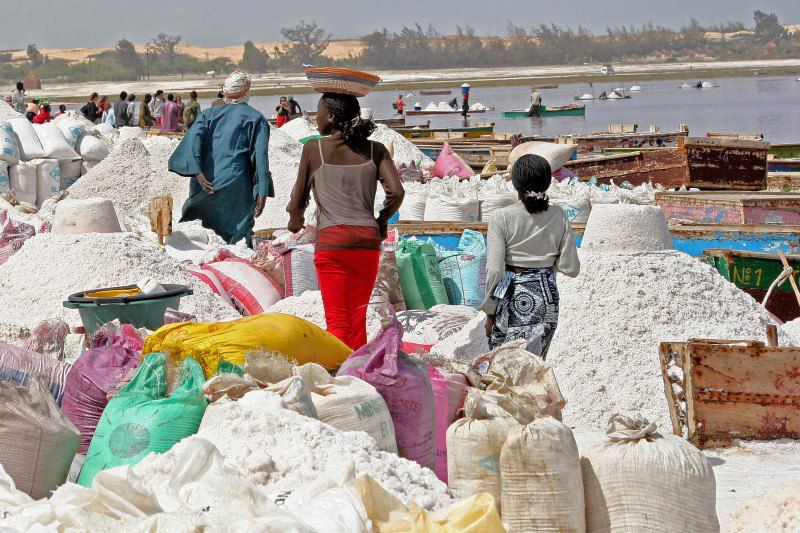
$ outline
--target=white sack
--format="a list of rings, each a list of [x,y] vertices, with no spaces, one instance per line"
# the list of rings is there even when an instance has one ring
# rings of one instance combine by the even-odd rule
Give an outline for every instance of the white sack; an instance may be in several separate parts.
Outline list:
[[[51,159],[77,159],[78,155],[69,144],[63,133],[59,127],[51,123],[45,123],[40,125],[38,124],[34,125],[34,130],[38,136],[45,154],[42,158]]]
[[[46,199],[59,194],[60,190],[61,180],[60,169],[58,160],[54,159],[43,159],[30,162],[37,164],[37,186],[36,205],[41,206]]]
[[[108,156],[109,150],[105,143],[104,143],[99,139],[87,133],[81,136],[77,141],[76,146],[81,158],[87,162],[100,162]]]
[[[18,163],[20,158],[19,146],[16,135],[10,123],[8,122],[2,122],[0,125],[0,160],[5,162],[9,165],[14,165]]]
[[[24,117],[9,119],[9,123],[16,135],[19,147],[20,156],[20,160],[24,161],[28,161],[45,157],[45,151],[38,136],[31,123]]]
[[[10,185],[13,190],[18,201],[36,204],[37,194],[37,185],[38,181],[37,174],[37,164],[30,162],[20,161],[20,163],[11,168],[17,169],[10,172]]]

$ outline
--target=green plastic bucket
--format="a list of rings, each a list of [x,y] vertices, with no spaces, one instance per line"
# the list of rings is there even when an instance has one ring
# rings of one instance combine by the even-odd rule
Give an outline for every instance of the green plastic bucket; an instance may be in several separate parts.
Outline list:
[[[192,291],[188,286],[176,284],[162,284],[166,292],[155,294],[138,294],[134,296],[123,296],[112,298],[96,298],[85,296],[94,292],[134,289],[135,285],[88,290],[70,295],[67,301],[63,302],[64,307],[78,310],[87,335],[92,336],[103,324],[117,319],[122,323],[128,323],[136,327],[143,327],[154,331],[164,325],[164,313],[168,307],[178,310],[180,299],[184,296],[191,295]]]

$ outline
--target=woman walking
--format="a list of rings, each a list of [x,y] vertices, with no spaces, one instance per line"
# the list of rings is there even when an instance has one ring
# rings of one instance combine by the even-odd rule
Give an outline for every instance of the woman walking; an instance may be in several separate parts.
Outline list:
[[[150,105],[152,100],[152,96],[150,93],[146,93],[144,97],[144,101],[140,107],[139,127],[146,129],[148,129],[153,125],[155,120],[152,115]]]
[[[372,121],[362,119],[360,106],[356,96],[325,92],[319,101],[316,119],[320,133],[327,137],[309,141],[304,145],[298,176],[287,210],[290,215],[288,229],[295,233],[304,227],[304,215],[312,189],[317,203],[317,235],[314,261],[322,294],[328,330],[355,351],[366,343],[366,310],[376,280],[382,240],[386,237],[388,220],[401,206],[404,191],[391,157],[383,144],[367,140],[376,128]],[[378,217],[373,214],[378,181],[386,191],[386,199]]]
[[[513,166],[511,179],[520,201],[493,213],[487,232],[487,296],[481,308],[488,316],[486,330],[491,349],[516,339],[528,339],[527,349],[545,358],[557,325],[559,297],[556,282],[556,271],[571,277],[578,276],[580,265],[571,226],[560,206],[550,205],[546,192],[551,182],[552,174],[548,160],[536,155],[528,154],[519,158]]]

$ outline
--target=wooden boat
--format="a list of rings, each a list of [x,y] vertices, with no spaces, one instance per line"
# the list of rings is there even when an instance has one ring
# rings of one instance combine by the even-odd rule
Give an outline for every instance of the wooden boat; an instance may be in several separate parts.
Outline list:
[[[770,192],[708,191],[680,191],[676,192],[657,192],[655,201],[663,210],[665,217],[678,221],[687,221],[699,224],[785,225],[800,225],[800,194],[789,192]]]
[[[464,138],[477,138],[486,135],[492,135],[495,123],[490,123],[479,123],[478,125],[469,127],[441,128],[416,128],[412,127],[396,128],[394,130],[407,138],[413,139],[418,138],[433,138],[438,134],[444,134],[444,138],[440,139],[443,142],[447,141],[446,134],[455,133]]]
[[[402,127],[406,125],[405,117],[399,116],[397,117],[388,118],[382,119],[374,119],[374,122],[386,125],[386,126],[391,128]]]
[[[769,172],[767,178],[767,191],[774,192],[800,192],[800,172],[778,173],[773,173]]]
[[[547,85],[533,86],[530,88],[533,90],[540,90],[557,89],[559,88],[559,84],[551,84]]]
[[[733,444],[734,440],[758,440],[788,438],[797,439],[800,435],[800,419],[796,416],[800,405],[800,382],[795,378],[800,367],[800,348],[768,346],[761,342],[749,340],[715,340],[693,339],[687,342],[662,342],[659,355],[665,391],[668,402],[674,434],[687,440],[699,448]]]
[[[800,226],[732,225],[702,225],[674,223],[669,226],[676,249],[697,258],[704,257],[704,250],[711,248],[768,253],[775,253],[780,250],[788,254],[796,253],[800,231]],[[453,222],[407,222],[401,221],[394,225],[402,235],[426,239],[430,237],[437,243],[455,249],[464,228],[486,233],[488,223],[482,222],[457,223]],[[580,246],[585,228],[585,223],[573,221],[572,225],[578,246]]]
[[[526,136],[521,138],[521,142],[536,141],[571,143],[578,145],[578,154],[603,154],[604,149],[615,148],[633,148],[662,147],[677,146],[679,138],[688,136],[688,131],[676,131],[672,132],[640,133],[595,133],[555,136]]]
[[[452,91],[448,89],[436,89],[432,90],[420,90],[418,91],[419,95],[448,95],[452,93]]]
[[[778,143],[776,144],[770,144],[769,155],[777,159],[793,159],[800,158],[800,143]]]
[[[565,167],[574,172],[584,181],[595,179],[602,184],[609,184],[612,180],[617,184],[627,182],[634,186],[649,182],[668,188],[680,187],[689,183],[689,171],[684,152],[679,148],[665,148],[660,150],[644,151],[637,151],[625,154],[597,157],[591,157],[573,160],[566,163]]]
[[[792,172],[800,172],[800,158],[782,158],[780,159],[768,159],[767,164],[768,172],[779,172],[783,173]]]
[[[680,139],[679,144],[685,150],[690,173],[688,186],[709,190],[726,190],[730,189],[760,191],[766,189],[767,163],[767,151],[770,144],[765,142],[730,139],[685,138]]]
[[[708,132],[706,135],[707,138],[716,139],[737,139],[742,140],[763,141],[763,134],[749,134],[735,133],[713,132]]]
[[[415,110],[406,110],[405,113],[406,116],[412,116],[435,115],[457,115],[462,113],[462,110],[458,109],[456,110],[437,111]],[[468,111],[468,114],[480,113],[484,113],[488,110],[484,109],[480,109],[476,110],[472,110]]]
[[[576,105],[559,106],[541,106],[541,111],[540,116],[544,117],[549,116],[581,116],[585,115],[585,105]],[[503,110],[502,113],[503,118],[528,118],[536,116],[531,110]]]
[[[764,299],[770,286],[785,269],[779,254],[775,254],[714,249],[707,249],[703,253],[709,262],[724,277],[760,302]],[[788,279],[776,286],[767,303],[767,309],[781,320],[785,322],[800,317],[800,306]],[[792,255],[785,257],[794,271],[795,280],[800,280],[800,256]]]

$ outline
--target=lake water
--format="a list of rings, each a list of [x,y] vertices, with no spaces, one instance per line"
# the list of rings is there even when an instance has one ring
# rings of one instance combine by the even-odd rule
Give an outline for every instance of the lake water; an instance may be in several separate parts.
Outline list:
[[[501,118],[500,110],[528,107],[530,90],[528,86],[472,87],[470,100],[473,104],[479,102],[495,110],[470,116],[470,123],[491,121],[496,123],[495,131],[542,135],[552,135],[606,131],[611,123],[637,123],[640,131],[647,131],[650,124],[656,124],[664,131],[677,129],[680,124],[689,124],[691,135],[703,136],[708,132],[762,133],[771,142],[800,142],[800,83],[793,77],[754,77],[717,79],[719,87],[707,89],[678,89],[684,83],[696,83],[699,79],[665,80],[636,83],[644,90],[632,93],[629,100],[586,101],[586,115],[582,117],[560,117],[505,119]],[[565,105],[574,103],[573,98],[577,95],[591,92],[589,84],[562,84],[558,89],[541,91],[544,105]],[[394,114],[391,105],[401,91],[374,91],[362,99],[362,106],[371,108],[375,117],[384,118]],[[408,123],[413,124],[431,121],[432,126],[460,126],[463,120],[458,114],[445,117],[426,116],[409,117]],[[460,97],[460,89],[454,86],[452,95],[414,96],[406,99],[407,109],[417,101],[425,107],[430,103]],[[249,102],[267,116],[274,115],[278,96],[257,96]],[[316,110],[318,97],[311,93],[296,96],[303,109]],[[622,83],[595,83],[595,94],[611,90]],[[410,86],[402,91],[404,95],[415,89]],[[625,82],[623,86],[627,89],[635,83]],[[200,101],[204,108],[211,101]]]

